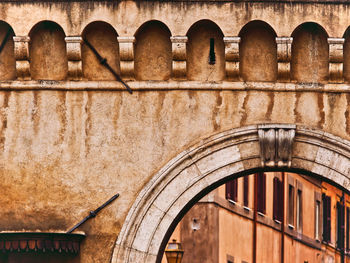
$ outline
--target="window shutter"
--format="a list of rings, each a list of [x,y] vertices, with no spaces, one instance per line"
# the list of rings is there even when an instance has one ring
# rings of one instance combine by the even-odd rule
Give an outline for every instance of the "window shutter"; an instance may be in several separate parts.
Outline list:
[[[331,234],[331,200],[330,196],[323,194],[322,198],[323,200],[323,241],[328,242],[330,242]]]
[[[249,203],[249,178],[248,176],[244,176],[244,196],[243,205],[247,207],[248,207]]]
[[[266,177],[265,173],[259,173],[257,177],[257,184],[258,190],[257,188],[258,202],[257,211],[265,214],[266,210]]]
[[[237,201],[237,179],[234,179],[226,183],[226,199],[230,200]]]
[[[338,215],[337,222],[337,247],[341,249],[345,248],[344,247],[344,226],[345,228],[344,221],[344,206],[339,202],[337,202],[337,217]]]
[[[282,182],[282,181],[279,180],[279,194],[278,199],[279,203],[278,208],[279,206],[279,220],[282,221],[284,211],[283,207],[284,209],[284,201],[283,196],[284,186]]]
[[[226,199],[231,199],[232,198],[231,195],[231,190],[232,186],[230,185],[232,185],[231,181],[230,181],[226,183]]]
[[[350,223],[349,225],[350,215],[350,209],[348,206],[346,209],[346,248],[348,251],[350,247],[349,244],[350,246],[349,241],[349,229]]]
[[[263,194],[263,202],[262,200],[263,204],[262,203],[263,207],[262,205],[263,209],[263,212],[265,215],[266,211],[266,174],[264,173],[262,174],[263,186],[263,190],[262,188]]]
[[[278,208],[279,204],[278,199],[279,185],[279,181],[277,177],[274,177],[273,182],[273,219],[275,220],[279,220],[278,217]]]

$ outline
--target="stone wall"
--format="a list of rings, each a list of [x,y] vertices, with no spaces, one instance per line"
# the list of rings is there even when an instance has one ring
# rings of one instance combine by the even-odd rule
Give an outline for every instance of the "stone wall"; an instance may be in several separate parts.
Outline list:
[[[0,3],[0,42],[9,31],[10,36],[0,56],[0,144],[1,204],[2,210],[0,230],[51,231],[65,231],[117,192],[121,196],[94,219],[79,228],[88,235],[82,246],[80,257],[71,262],[107,262],[111,260],[115,242],[136,197],[154,175],[170,160],[195,143],[208,136],[234,128],[263,123],[296,123],[350,139],[350,104],[348,67],[349,47],[346,31],[350,23],[349,5],[308,3],[262,3],[121,1],[117,2],[70,2]],[[88,39],[108,62],[128,83],[134,91],[132,95],[101,65],[86,45],[82,44],[82,38]],[[215,64],[209,64],[210,39],[214,40]]]

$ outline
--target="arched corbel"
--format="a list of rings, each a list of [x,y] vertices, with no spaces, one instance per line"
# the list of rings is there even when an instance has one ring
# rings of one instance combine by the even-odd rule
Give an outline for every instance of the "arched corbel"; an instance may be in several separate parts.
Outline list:
[[[181,80],[186,79],[187,67],[186,59],[187,61],[186,44],[189,38],[186,36],[172,36],[170,37],[172,44],[172,53],[173,57],[172,66],[172,77],[175,79]]]
[[[119,53],[120,59],[120,73],[122,78],[127,79],[133,79],[134,77],[134,49],[135,37],[131,36],[123,36],[117,38],[119,43],[120,55]]]
[[[73,80],[80,80],[82,77],[82,66],[81,53],[81,49],[82,37],[78,36],[68,36],[65,38],[67,51],[68,67],[68,79]]]
[[[291,37],[276,37],[277,51],[278,74],[278,80],[283,81],[289,81],[290,79],[290,72],[291,53],[291,49],[293,38]]]
[[[343,82],[343,47],[345,40],[344,38],[328,38],[329,50],[329,81],[333,83],[339,83]]]
[[[17,78],[21,80],[27,80],[31,78],[30,73],[29,52],[29,47],[30,37],[28,36],[15,36],[13,37],[14,43],[14,51],[16,63],[16,70]]]
[[[239,66],[240,60],[239,49],[239,45],[241,38],[239,37],[229,37],[229,36],[223,38],[225,46],[225,63],[226,75],[228,79],[233,80],[239,80]]]

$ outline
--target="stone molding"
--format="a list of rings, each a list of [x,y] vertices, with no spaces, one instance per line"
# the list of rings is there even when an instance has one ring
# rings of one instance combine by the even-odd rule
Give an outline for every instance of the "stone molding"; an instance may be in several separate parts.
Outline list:
[[[134,77],[134,49],[135,37],[133,36],[121,36],[117,37],[119,45],[120,70],[121,76],[122,77],[126,79],[133,79]]]
[[[167,240],[163,238],[175,228],[178,219],[189,210],[187,206],[190,201],[199,201],[212,186],[218,181],[223,182],[232,178],[236,175],[250,174],[252,169],[264,171],[261,161],[258,130],[262,126],[254,125],[221,132],[204,140],[179,154],[155,174],[148,183],[139,193],[125,220],[121,231],[118,235],[112,258],[112,263],[127,263],[132,262],[159,263],[161,259],[160,255],[163,250]],[[320,174],[332,182],[350,190],[350,142],[320,130],[297,125],[295,129],[295,136],[292,149],[290,171],[294,169],[305,171],[305,175]],[[280,130],[281,124],[269,124],[270,128]],[[284,167],[284,171],[289,171],[289,167]]]
[[[344,38],[328,38],[329,50],[329,82],[334,83],[340,83],[344,81],[343,76],[343,48],[345,40]]]
[[[228,79],[237,80],[240,78],[239,65],[240,60],[239,45],[241,38],[239,37],[231,36],[227,36],[223,38],[223,39],[225,46],[225,61],[226,75]]]
[[[14,45],[14,52],[16,63],[16,68],[17,78],[20,80],[28,80],[31,78],[30,73],[29,51],[29,46],[30,38],[29,36],[15,36],[13,37]]]
[[[291,56],[291,49],[293,38],[291,37],[276,37],[277,51],[277,60],[278,66],[277,64],[278,70],[278,79],[282,81],[289,81],[290,79],[290,74],[291,66],[290,68]]]
[[[68,79],[73,80],[80,80],[82,77],[82,68],[81,51],[82,37],[78,36],[68,36],[65,38],[66,44],[67,53],[68,65]]]
[[[171,90],[212,90],[249,91],[274,92],[303,92],[326,93],[350,93],[350,86],[346,84],[328,84],[306,83],[281,83],[259,82],[232,82],[228,81],[216,82],[182,81],[168,80],[170,81],[125,81],[133,90],[138,91]],[[0,90],[56,90],[75,91],[88,90],[111,91],[125,91],[125,87],[118,81],[89,81],[85,80],[77,81],[33,80],[23,81],[16,80],[12,81],[8,81],[0,82]]]
[[[188,36],[171,36],[170,39],[172,43],[172,53],[173,57],[172,64],[172,77],[175,79],[181,80],[185,80],[186,79],[187,69],[187,63],[186,44],[188,40]]]
[[[258,131],[260,147],[261,163],[262,167],[291,167],[292,147],[295,135],[295,125],[260,125]]]

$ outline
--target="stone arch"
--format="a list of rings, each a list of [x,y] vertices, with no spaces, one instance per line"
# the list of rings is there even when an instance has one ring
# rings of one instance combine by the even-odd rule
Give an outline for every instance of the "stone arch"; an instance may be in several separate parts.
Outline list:
[[[243,27],[238,35],[242,38],[241,39],[239,47],[240,51],[240,74],[244,81],[277,81],[277,45],[275,39],[277,35],[276,34],[272,27],[265,22],[258,20],[250,22]]]
[[[187,45],[187,77],[189,80],[210,81],[219,81],[225,79],[225,48],[223,39],[224,35],[218,25],[210,20],[200,20],[191,26],[187,33],[188,40]],[[211,50],[214,51],[213,55],[209,54]]]
[[[135,78],[138,80],[167,80],[171,77],[172,59],[172,50],[170,38],[171,32],[165,24],[157,20],[153,20],[145,23],[139,28],[135,34],[136,41],[135,46]]]
[[[3,21],[0,21],[0,45],[1,49],[0,54],[0,80],[12,80],[16,78],[16,64],[14,52],[14,43],[13,38],[15,34],[11,26],[7,23]]]
[[[233,129],[211,136],[178,155],[159,171],[140,192],[128,214],[117,241],[112,258],[112,263],[141,262],[160,262],[158,256],[163,250],[171,231],[192,205],[213,188],[235,176],[239,176],[262,170],[282,170],[298,172],[308,172],[308,174],[321,175],[327,180],[345,189],[350,190],[350,142],[322,131],[303,126],[291,125],[270,124],[268,125],[256,125]]]
[[[65,34],[61,26],[54,22],[45,20],[35,25],[31,30],[29,34],[30,40],[29,52],[30,58],[30,70],[32,79],[53,80],[65,80],[67,75],[68,65],[65,38]]]
[[[329,54],[328,35],[324,29],[318,24],[312,22],[308,22],[302,24],[296,28],[292,34],[293,39],[292,46],[291,71],[292,79],[298,82],[304,82],[313,83],[328,81],[329,69],[328,71]]]
[[[83,39],[86,39],[97,51],[103,58],[107,59],[108,64],[119,74],[120,72],[119,46],[118,39],[118,35],[114,28],[109,24],[105,22],[101,21],[96,21],[87,25],[84,30],[82,34]],[[104,66],[100,63],[96,56],[86,44],[82,44],[82,63],[83,77],[89,80],[115,80],[114,75]]]

